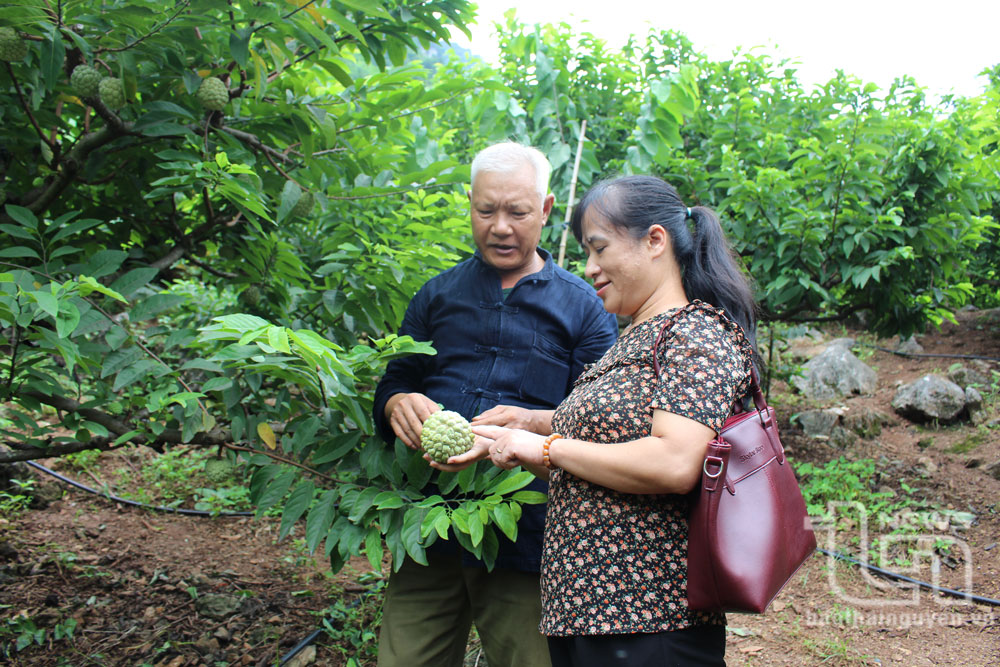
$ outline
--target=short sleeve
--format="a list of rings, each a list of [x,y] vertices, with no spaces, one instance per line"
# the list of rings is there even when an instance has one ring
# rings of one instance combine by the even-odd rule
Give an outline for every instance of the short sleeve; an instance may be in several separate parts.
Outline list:
[[[650,404],[651,409],[659,409],[692,419],[709,427],[718,433],[731,413],[733,404],[746,393],[749,384],[750,360],[742,336],[738,336],[713,314],[696,311],[674,324],[657,351],[661,366],[657,386]]]

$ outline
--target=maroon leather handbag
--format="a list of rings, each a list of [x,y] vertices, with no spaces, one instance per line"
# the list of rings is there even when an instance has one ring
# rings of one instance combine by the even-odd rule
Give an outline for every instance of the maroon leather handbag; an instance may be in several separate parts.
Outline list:
[[[696,610],[762,613],[782,588],[816,548],[816,540],[799,486],[779,440],[774,411],[765,401],[755,369],[751,378],[751,392],[755,409],[734,414],[727,420],[717,438],[709,443],[703,465],[701,484],[692,493],[692,507],[689,517],[687,593],[689,607]],[[666,321],[654,346],[655,351],[664,332],[677,318],[673,317]],[[654,353],[654,366],[659,376],[659,366]]]

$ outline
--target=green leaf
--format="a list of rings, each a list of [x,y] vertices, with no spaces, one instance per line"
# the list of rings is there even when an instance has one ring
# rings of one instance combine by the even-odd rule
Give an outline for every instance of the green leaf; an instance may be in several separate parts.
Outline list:
[[[279,541],[283,539],[302,515],[303,515],[311,503],[315,494],[315,484],[310,480],[307,479],[300,482],[295,488],[290,495],[284,506],[279,533]]]
[[[50,292],[38,291],[34,291],[29,293],[32,298],[36,301],[41,309],[46,313],[55,318],[59,311],[59,300]]]
[[[485,495],[493,494],[504,495],[522,488],[532,482],[535,478],[533,474],[527,471],[521,471],[517,473],[508,473],[497,478],[498,479],[485,490]]]
[[[296,479],[298,475],[296,470],[292,469],[284,469],[270,480],[257,501],[257,506],[256,511],[258,517],[265,511],[279,502],[284,498],[292,484]]]
[[[118,277],[109,287],[112,290],[124,297],[131,297],[141,288],[147,284],[159,273],[158,269],[151,267],[135,268]]]
[[[373,570],[377,572],[381,570],[381,564],[383,556],[383,545],[380,531],[377,525],[371,525],[369,528],[365,538],[365,553]]]
[[[253,27],[247,27],[239,30],[231,32],[229,38],[229,44],[230,52],[234,59],[241,68],[246,69],[249,59],[249,41],[254,29]]]
[[[516,540],[517,532],[517,528],[516,521],[509,506],[504,503],[500,503],[490,509],[490,514],[495,524],[499,526],[505,535],[512,541]]]
[[[373,505],[379,510],[388,509],[395,509],[404,506],[404,500],[397,491],[385,491],[378,494],[373,501]]]
[[[161,366],[158,363],[148,359],[141,359],[138,362],[123,369],[116,375],[112,390],[116,392],[130,385],[149,374],[151,370]]]
[[[310,511],[307,517],[306,528],[306,543],[310,553],[314,552],[322,539],[326,536],[336,513],[336,491],[327,489]]]
[[[80,284],[79,293],[82,296],[86,296],[93,292],[97,292],[105,295],[124,303],[129,303],[122,295],[111,289],[97,282],[94,277],[83,275],[79,275],[76,281]]]

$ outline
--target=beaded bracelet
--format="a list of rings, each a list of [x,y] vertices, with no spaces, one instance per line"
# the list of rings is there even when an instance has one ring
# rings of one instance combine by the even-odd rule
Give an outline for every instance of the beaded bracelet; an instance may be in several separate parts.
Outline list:
[[[549,450],[551,443],[555,440],[563,437],[561,434],[553,433],[545,439],[542,450],[543,458],[543,462],[546,468],[553,469],[550,459]]]

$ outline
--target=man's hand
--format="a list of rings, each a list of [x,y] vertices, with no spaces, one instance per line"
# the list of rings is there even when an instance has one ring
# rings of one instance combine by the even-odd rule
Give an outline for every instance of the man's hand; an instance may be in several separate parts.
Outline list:
[[[548,410],[533,410],[521,407],[505,405],[498,405],[474,417],[471,422],[472,426],[485,426],[490,425],[525,430],[548,436],[551,432],[551,422],[554,411]]]
[[[440,410],[439,405],[422,393],[398,393],[389,398],[385,407],[385,413],[394,432],[406,446],[416,450],[421,449],[421,437],[423,423],[431,414]]]

